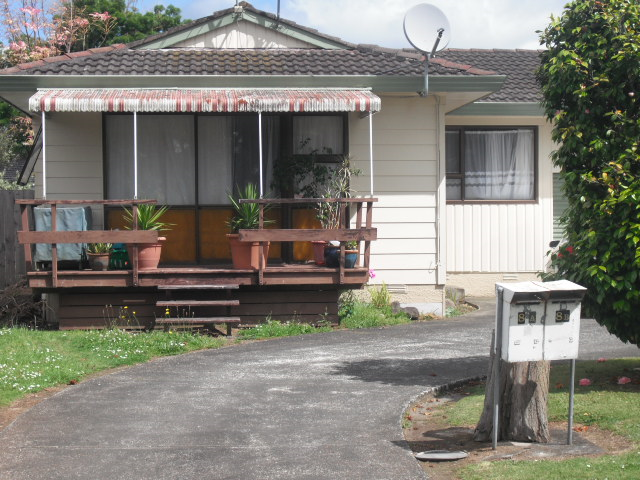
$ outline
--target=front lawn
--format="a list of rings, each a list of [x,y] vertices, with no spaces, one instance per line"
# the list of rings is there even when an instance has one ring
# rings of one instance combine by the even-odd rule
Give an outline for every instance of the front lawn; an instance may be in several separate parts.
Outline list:
[[[600,361],[577,362],[576,383],[583,379],[586,386],[576,385],[574,423],[577,431],[596,427],[623,436],[635,445],[632,451],[618,455],[605,455],[598,457],[578,457],[562,461],[546,460],[527,461],[509,460],[476,463],[466,467],[458,472],[459,478],[466,480],[483,480],[489,478],[493,480],[538,480],[543,479],[566,480],[599,479],[634,480],[640,478],[640,358]],[[474,426],[480,416],[484,398],[484,384],[468,390],[469,395],[444,407],[448,422],[453,426]],[[566,422],[569,397],[567,382],[569,378],[567,363],[553,366],[551,370],[549,404],[549,421]]]

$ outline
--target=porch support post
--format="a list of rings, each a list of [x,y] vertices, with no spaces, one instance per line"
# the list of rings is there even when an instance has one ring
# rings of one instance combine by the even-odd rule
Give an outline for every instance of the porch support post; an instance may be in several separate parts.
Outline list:
[[[374,190],[373,175],[374,175],[373,168],[373,126],[372,124],[373,112],[369,112],[369,143],[370,177],[370,194],[372,198],[374,194]]]
[[[264,193],[263,190],[263,146],[262,123],[262,112],[258,112],[259,144],[259,186],[260,198],[263,198]]]
[[[42,110],[42,178],[42,198],[46,200],[47,192],[46,157],[46,143],[45,112],[46,111]]]
[[[134,199],[138,199],[138,148],[137,131],[138,133],[137,124],[137,113],[135,110],[133,113],[133,125],[134,133],[133,131],[134,147]]]

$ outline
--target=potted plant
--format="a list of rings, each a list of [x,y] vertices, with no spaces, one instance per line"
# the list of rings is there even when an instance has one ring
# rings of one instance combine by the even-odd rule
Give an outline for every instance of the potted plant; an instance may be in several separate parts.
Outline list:
[[[95,271],[100,271],[107,270],[109,265],[109,258],[112,248],[112,243],[90,243],[87,248],[87,252],[90,268]]]
[[[345,268],[352,268],[355,266],[358,256],[359,252],[358,247],[358,241],[349,241],[345,243]]]
[[[350,198],[352,196],[351,177],[359,175],[360,171],[351,167],[349,156],[343,156],[340,164],[334,168],[321,197],[327,199]],[[316,216],[324,230],[332,230],[341,228],[340,220],[341,205],[337,202],[318,202],[316,209]],[[334,241],[324,246],[323,262],[329,267],[336,268],[339,264],[339,252],[340,242]],[[316,263],[319,264],[318,260],[316,257]]]
[[[170,230],[172,224],[161,221],[162,216],[169,210],[168,206],[158,206],[154,204],[140,204],[138,207],[138,230],[154,230],[159,232]],[[162,243],[167,237],[158,237],[158,243],[150,244],[142,244],[138,245],[138,265],[139,269],[154,269],[158,266],[161,254]],[[127,224],[125,228],[129,229],[133,229],[133,209],[126,209],[123,218]],[[128,244],[129,258],[133,258],[131,248]]]
[[[240,203],[238,199],[258,199],[259,197],[256,185],[252,183],[248,183],[243,190],[237,187],[237,198],[229,194],[228,197],[234,210],[234,214],[227,224],[232,233],[226,235],[229,240],[233,266],[237,269],[258,269],[260,265],[260,254],[262,249],[263,266],[266,265],[268,256],[269,242],[267,242],[263,250],[260,242],[248,242],[239,240],[239,230],[246,229],[259,229],[259,224],[260,206],[256,203]],[[264,220],[264,225],[273,223],[273,220]]]

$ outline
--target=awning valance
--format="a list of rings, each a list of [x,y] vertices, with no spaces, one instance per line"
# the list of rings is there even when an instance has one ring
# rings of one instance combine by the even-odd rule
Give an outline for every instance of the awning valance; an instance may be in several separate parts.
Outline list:
[[[380,97],[367,90],[349,89],[141,89],[137,88],[125,89],[92,88],[90,89],[41,89],[29,99],[29,109],[34,112],[219,112],[376,112],[382,107]]]

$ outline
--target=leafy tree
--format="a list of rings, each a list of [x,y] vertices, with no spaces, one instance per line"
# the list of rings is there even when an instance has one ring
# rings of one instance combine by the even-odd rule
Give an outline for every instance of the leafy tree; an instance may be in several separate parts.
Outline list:
[[[541,35],[541,42],[546,45],[538,75],[543,94],[543,104],[547,118],[554,123],[553,139],[560,144],[552,159],[560,169],[569,206],[564,218],[567,241],[551,259],[557,271],[551,277],[568,279],[588,287],[588,294],[583,303],[586,314],[594,317],[610,331],[624,341],[640,345],[640,154],[640,107],[638,103],[640,92],[640,5],[637,0],[575,0],[566,6],[561,18],[555,18]]]
[[[181,18],[181,10],[171,4],[167,6],[155,5],[151,11],[143,13],[133,6],[123,0],[76,0],[73,5],[78,9],[88,12],[98,12],[107,13],[116,20],[115,25],[108,33],[104,41],[102,40],[103,32],[98,29],[91,30],[86,39],[86,48],[93,48],[103,44],[126,43],[141,39],[154,34],[164,32],[187,21]]]

